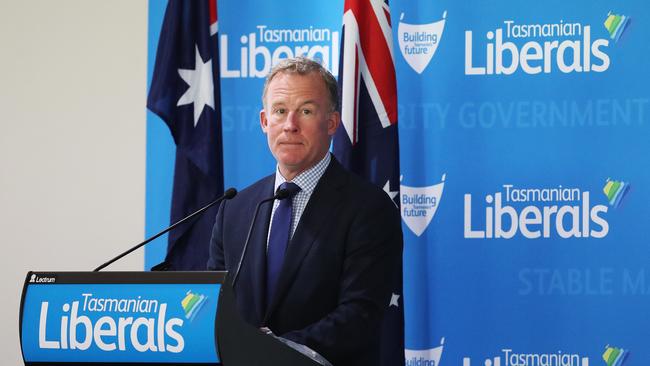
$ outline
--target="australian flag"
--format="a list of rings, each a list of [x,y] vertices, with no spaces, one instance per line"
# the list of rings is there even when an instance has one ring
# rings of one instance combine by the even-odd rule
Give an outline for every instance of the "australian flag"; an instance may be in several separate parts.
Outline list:
[[[399,154],[397,120],[397,92],[392,43],[392,34],[388,2],[368,0],[345,0],[344,8],[339,81],[341,92],[341,110],[342,124],[335,134],[333,145],[334,154],[344,166],[382,188],[399,208]],[[381,366],[404,365],[404,322],[402,292],[402,259],[399,258],[400,272],[392,281],[394,290],[390,302],[386,304],[387,310],[382,327]]]
[[[223,193],[223,173],[218,52],[218,29],[216,0],[170,0],[167,6],[158,45],[153,76],[146,106],[163,119],[169,128],[176,145],[176,155],[171,213],[171,223],[175,222],[203,206]],[[214,207],[203,214],[200,218],[181,226],[170,232],[166,262],[173,270],[205,270],[208,254],[209,240],[217,208]]]

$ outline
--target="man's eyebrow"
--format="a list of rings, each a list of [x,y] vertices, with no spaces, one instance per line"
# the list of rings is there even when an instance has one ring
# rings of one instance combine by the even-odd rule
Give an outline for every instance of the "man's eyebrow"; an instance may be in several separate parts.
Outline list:
[[[299,105],[301,106],[305,106],[303,105],[310,104],[317,105],[316,101],[311,99],[309,100],[304,101]]]
[[[302,102],[298,105],[298,109],[299,108],[303,107],[307,105],[312,105],[317,106],[318,104],[316,100],[311,99]],[[275,101],[277,102],[272,102],[270,105],[271,108],[282,107],[286,107],[286,101]]]

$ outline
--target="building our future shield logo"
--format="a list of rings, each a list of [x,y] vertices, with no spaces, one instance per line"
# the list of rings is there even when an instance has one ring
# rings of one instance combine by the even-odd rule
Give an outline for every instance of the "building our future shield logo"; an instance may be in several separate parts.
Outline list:
[[[409,229],[417,236],[421,236],[430,223],[437,210],[443,191],[446,174],[443,174],[440,183],[434,185],[422,187],[414,187],[402,185],[400,187],[401,216],[403,220]]]
[[[401,14],[398,29],[398,37],[400,50],[404,58],[411,67],[420,75],[430,62],[437,49],[443,33],[445,25],[447,12],[445,10],[441,20],[432,23],[420,24],[411,24],[403,22],[404,13]]]
[[[440,360],[443,352],[445,339],[443,336],[440,341],[440,345],[436,347],[429,349],[419,350],[405,349],[405,366],[440,366]]]

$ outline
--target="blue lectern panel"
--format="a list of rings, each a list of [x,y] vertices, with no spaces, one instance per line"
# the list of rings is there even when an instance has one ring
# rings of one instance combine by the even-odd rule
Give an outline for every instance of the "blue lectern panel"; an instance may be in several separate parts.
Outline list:
[[[215,364],[219,362],[215,341],[215,321],[220,284],[201,281],[181,283],[149,283],[154,281],[142,281],[146,283],[64,283],[51,276],[52,283],[46,276],[32,274],[25,289],[21,322],[21,339],[25,363],[53,362],[112,363]]]

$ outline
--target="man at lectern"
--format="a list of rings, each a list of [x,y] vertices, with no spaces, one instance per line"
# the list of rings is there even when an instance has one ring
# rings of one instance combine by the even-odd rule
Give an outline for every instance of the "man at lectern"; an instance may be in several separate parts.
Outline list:
[[[345,170],[329,152],[331,139],[340,123],[338,108],[338,86],[333,76],[319,64],[303,57],[282,61],[272,69],[266,80],[262,97],[264,109],[260,113],[261,128],[267,136],[269,147],[277,162],[276,172],[241,191],[233,200],[223,202],[218,212],[211,239],[208,269],[236,272],[257,204],[282,190],[285,198],[262,204],[252,228],[247,249],[235,287],[238,308],[246,321],[258,327],[267,327],[277,335],[307,346],[317,351],[336,366],[379,365],[379,342],[381,318],[391,299],[390,277],[401,269],[402,253],[402,233],[399,212],[385,192]]]

